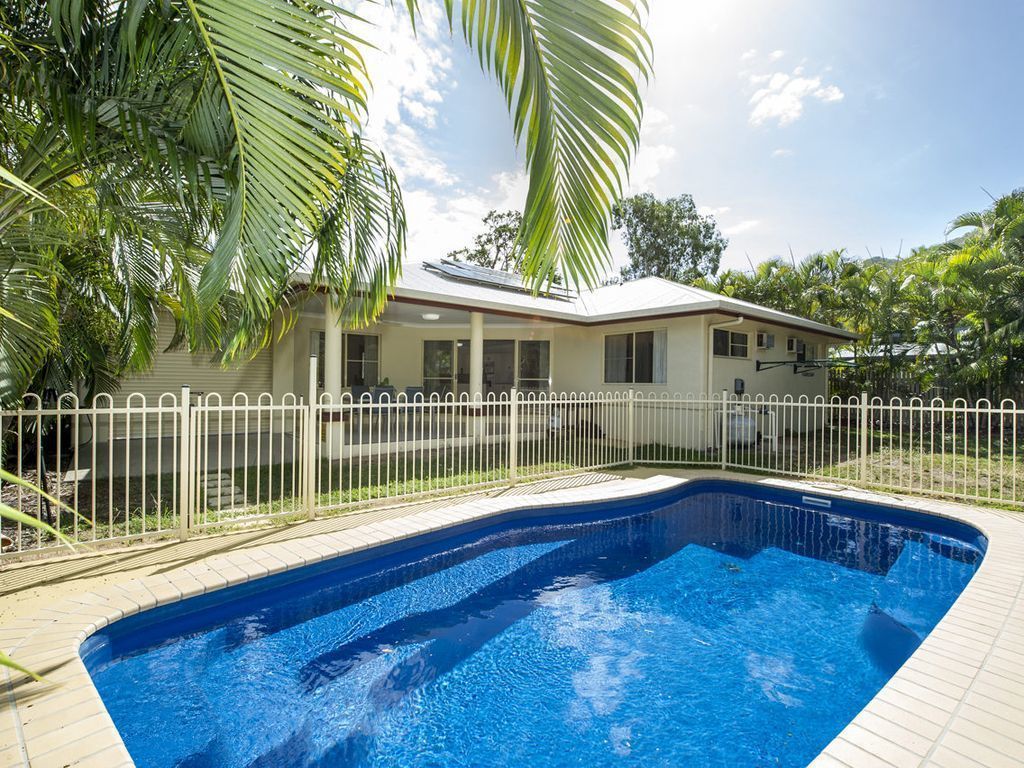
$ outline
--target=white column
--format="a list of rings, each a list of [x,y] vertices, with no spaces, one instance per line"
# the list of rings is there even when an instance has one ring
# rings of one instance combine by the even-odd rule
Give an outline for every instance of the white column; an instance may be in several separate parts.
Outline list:
[[[470,378],[469,393],[470,399],[474,401],[483,399],[483,357],[484,335],[484,315],[479,312],[470,312]]]
[[[303,392],[301,382],[297,381],[295,359],[295,340],[297,331],[294,327],[282,336],[280,332],[282,322],[280,317],[275,319],[273,339],[271,344],[272,354],[272,394],[276,403],[280,403],[285,395],[291,393],[297,396]]]
[[[342,330],[340,309],[333,306],[330,299],[325,299],[325,350],[323,363],[324,377],[324,392],[332,397],[335,404],[339,402],[342,391]]]
[[[321,363],[324,367],[324,393],[330,396],[330,401],[336,406],[340,403],[342,391],[342,329],[340,309],[334,306],[329,298],[325,298],[325,346],[324,359]],[[329,456],[335,460],[340,457],[342,444],[343,425],[339,419],[342,411],[336,409],[325,413],[329,419],[325,437],[329,444]]]

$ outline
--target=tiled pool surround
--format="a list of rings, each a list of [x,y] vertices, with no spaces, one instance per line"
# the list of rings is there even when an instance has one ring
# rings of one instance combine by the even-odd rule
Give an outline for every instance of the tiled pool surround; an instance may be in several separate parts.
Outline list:
[[[1024,517],[1015,513],[796,482],[705,472],[688,474],[692,478],[718,476],[921,511],[959,520],[978,528],[988,539],[988,549],[979,571],[951,609],[911,658],[814,762],[813,766],[946,766],[1024,766],[1024,606],[1020,597],[1024,578]],[[686,479],[657,475],[646,479],[629,479],[529,496],[501,496],[374,522],[351,529],[270,544],[196,561],[163,573],[128,580],[64,599],[54,586],[52,607],[0,629],[0,648],[47,677],[47,683],[33,683],[16,674],[7,674],[0,725],[0,766],[115,766],[133,764],[77,652],[84,639],[105,625],[142,610],[390,542],[519,509],[629,498],[672,488]]]

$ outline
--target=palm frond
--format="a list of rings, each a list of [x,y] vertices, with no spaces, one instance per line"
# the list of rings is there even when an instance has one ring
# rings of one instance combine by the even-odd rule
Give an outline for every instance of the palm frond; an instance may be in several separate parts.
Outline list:
[[[31,185],[6,168],[0,165],[0,187],[8,187],[51,207],[56,210],[56,206],[51,203],[37,190]]]
[[[961,214],[954,218],[947,228],[947,234],[965,228],[980,229],[985,227],[986,223],[986,217],[984,212],[976,211]]]
[[[44,678],[40,675],[25,667],[17,662],[5,653],[0,652],[0,667],[4,667],[21,673],[33,679],[38,682],[43,682]]]
[[[467,42],[477,50],[482,66],[496,76],[511,112],[516,140],[524,143],[530,180],[523,221],[524,272],[534,278],[537,288],[560,270],[575,284],[596,285],[609,259],[607,240],[612,207],[621,194],[631,158],[638,145],[642,112],[639,85],[651,74],[652,48],[640,14],[646,14],[645,0],[444,0],[450,24],[459,28]]]
[[[29,234],[9,230],[5,233],[3,247],[0,251],[0,307],[4,307],[4,313],[0,315],[0,404],[16,406],[42,361],[53,345],[57,332],[57,313],[54,275],[48,254],[33,253],[31,246],[17,247],[20,243],[30,240]]]
[[[202,277],[199,296],[208,307],[233,286],[244,296],[243,321],[258,324],[270,318],[279,289],[299,262],[305,242],[319,228],[322,211],[328,208],[346,167],[344,147],[351,126],[358,124],[366,103],[367,79],[360,51],[362,41],[346,29],[358,18],[329,0],[268,0],[258,3],[240,3],[235,0],[181,0],[211,65],[217,93],[204,96],[205,102],[191,114],[187,130],[192,139],[215,147],[223,143],[225,125],[229,128],[231,166],[223,170],[229,185],[226,211],[216,247]]]
[[[347,167],[334,203],[328,211],[317,237],[311,276],[312,285],[330,292],[332,300],[344,303],[346,317],[354,324],[364,324],[374,319],[383,309],[389,290],[400,273],[406,242],[406,222],[402,196],[395,174],[382,155],[355,138],[347,154]]]

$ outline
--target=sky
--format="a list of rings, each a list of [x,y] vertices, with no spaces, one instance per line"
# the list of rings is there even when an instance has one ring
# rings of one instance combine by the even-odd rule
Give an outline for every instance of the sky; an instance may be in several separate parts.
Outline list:
[[[1024,3],[1019,0],[864,0],[856,3],[813,0],[650,0],[648,27],[654,46],[654,77],[645,91],[645,119],[627,193],[652,192],[661,198],[690,193],[701,210],[714,216],[729,242],[721,268],[746,269],[765,259],[844,247],[857,257],[906,254],[914,247],[942,241],[948,221],[1024,184],[1024,100],[1021,96],[1024,49],[1018,34],[1024,27]],[[377,47],[368,60],[373,87],[366,134],[383,149],[401,178],[409,222],[409,260],[431,260],[471,243],[487,210],[521,208],[527,192],[522,160],[499,88],[459,38],[451,38],[439,2],[427,2],[414,34],[406,14],[385,3],[356,2],[358,12],[375,25],[365,33]],[[618,233],[612,232],[613,269],[626,258]]]

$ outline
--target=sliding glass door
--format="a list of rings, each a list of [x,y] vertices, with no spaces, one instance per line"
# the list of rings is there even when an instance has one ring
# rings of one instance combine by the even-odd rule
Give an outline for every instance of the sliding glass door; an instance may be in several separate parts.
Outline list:
[[[517,342],[510,339],[491,339],[483,341],[482,392],[483,397],[508,395],[514,385],[527,392],[547,392],[550,386],[550,342],[527,340]],[[455,340],[424,340],[423,355],[423,384],[425,397],[434,394],[443,397],[450,393],[460,395],[470,393],[470,364],[469,339]]]

